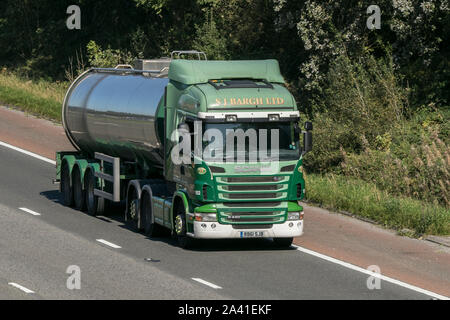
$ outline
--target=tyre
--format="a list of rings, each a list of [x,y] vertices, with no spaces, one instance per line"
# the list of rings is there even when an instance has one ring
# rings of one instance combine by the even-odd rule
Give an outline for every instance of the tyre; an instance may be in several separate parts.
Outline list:
[[[85,209],[85,190],[83,190],[83,189],[80,172],[79,173],[78,167],[73,173],[72,183],[73,185],[73,190],[74,206],[77,210],[84,211]]]
[[[131,192],[128,195],[127,200],[128,202],[126,216],[126,220],[133,228],[138,229],[139,209],[139,200],[138,196],[137,191],[133,188]]]
[[[150,237],[159,237],[166,236],[168,232],[167,228],[152,222],[152,212],[151,199],[149,193],[144,192],[141,199],[140,213],[141,215],[141,225],[144,229],[145,234]]]
[[[273,239],[274,243],[277,247],[283,248],[287,248],[291,246],[293,241],[293,237],[289,237],[291,238],[275,238]]]
[[[187,236],[187,231],[186,216],[184,206],[178,206],[176,213],[174,224],[175,228],[175,232],[179,246],[184,249],[192,248],[193,247],[195,243],[195,239],[191,238],[192,237]]]
[[[67,162],[64,162],[61,169],[61,190],[63,198],[63,204],[66,206],[72,206],[73,204],[74,199],[73,194],[73,190],[70,183],[70,171]]]
[[[86,199],[85,201],[88,214],[94,216],[103,215],[105,210],[105,199],[97,196],[94,193],[94,189],[98,186],[97,179],[93,174],[92,170],[87,170],[85,178],[85,195]]]

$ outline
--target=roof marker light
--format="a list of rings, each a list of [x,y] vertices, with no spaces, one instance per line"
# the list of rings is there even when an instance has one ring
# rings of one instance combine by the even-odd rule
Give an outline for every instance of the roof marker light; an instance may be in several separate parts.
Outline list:
[[[280,117],[279,114],[269,114],[268,117],[269,121],[279,121]]]

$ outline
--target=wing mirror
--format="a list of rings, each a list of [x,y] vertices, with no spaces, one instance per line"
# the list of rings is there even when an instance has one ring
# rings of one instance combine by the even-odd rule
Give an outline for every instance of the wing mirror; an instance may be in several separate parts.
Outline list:
[[[313,126],[312,122],[307,121],[306,123],[305,121],[305,130],[307,130],[303,132],[303,149],[302,153],[303,155],[311,151],[312,149],[312,134],[311,130],[313,130]]]

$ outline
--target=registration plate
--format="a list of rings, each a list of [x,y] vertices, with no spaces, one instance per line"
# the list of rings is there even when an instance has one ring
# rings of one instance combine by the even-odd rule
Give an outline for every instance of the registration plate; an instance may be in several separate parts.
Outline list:
[[[255,238],[262,237],[264,236],[264,232],[262,231],[241,231],[240,233],[240,237],[243,238]]]

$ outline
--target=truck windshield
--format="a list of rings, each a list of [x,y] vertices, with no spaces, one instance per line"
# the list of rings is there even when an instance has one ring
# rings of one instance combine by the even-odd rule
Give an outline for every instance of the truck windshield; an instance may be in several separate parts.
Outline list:
[[[220,158],[228,162],[238,161],[241,159],[249,160],[268,161],[281,160],[279,161],[298,160],[300,156],[299,137],[295,132],[294,128],[295,122],[284,122],[220,123],[209,123],[207,122],[203,124],[203,134],[204,140],[203,144],[205,160],[216,160]],[[223,139],[217,142],[216,139]],[[209,152],[204,148],[209,148]]]

